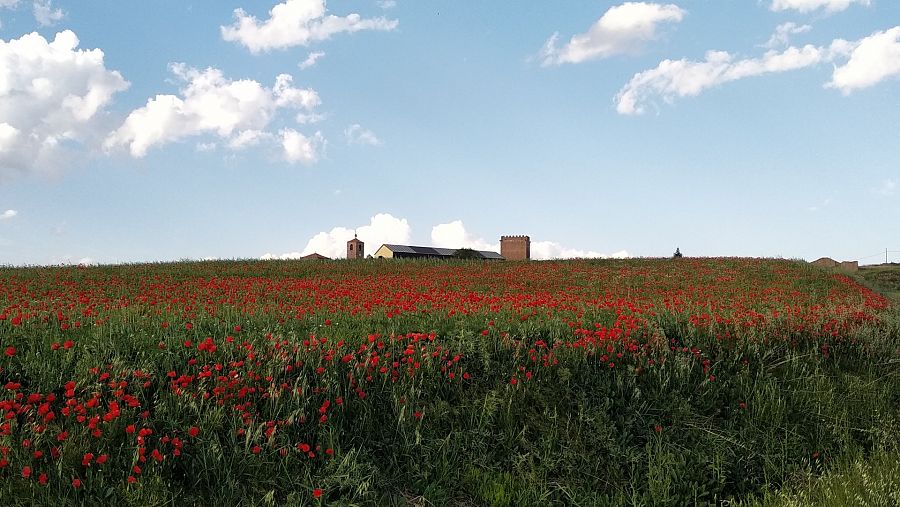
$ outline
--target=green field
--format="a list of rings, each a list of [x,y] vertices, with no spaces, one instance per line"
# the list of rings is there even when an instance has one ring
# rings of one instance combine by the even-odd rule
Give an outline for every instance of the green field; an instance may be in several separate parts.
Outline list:
[[[900,300],[900,264],[881,264],[883,265],[865,266],[861,267],[858,275],[864,282],[880,291],[882,293],[896,300]]]
[[[0,492],[4,505],[694,505],[698,504],[789,505],[897,504],[900,422],[900,314],[897,304],[847,277],[800,262],[760,259],[684,259],[537,262],[423,261],[212,262],[105,267],[0,269]],[[886,278],[861,272],[863,282],[878,289]]]

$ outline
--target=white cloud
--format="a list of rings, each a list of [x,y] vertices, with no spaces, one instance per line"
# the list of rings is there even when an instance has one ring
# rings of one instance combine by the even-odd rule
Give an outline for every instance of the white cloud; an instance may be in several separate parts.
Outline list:
[[[344,133],[347,140],[348,144],[366,145],[375,146],[382,144],[382,141],[370,130],[364,128],[357,124],[353,124],[345,129]]]
[[[900,76],[900,25],[889,30],[876,32],[869,36],[854,43],[849,43],[841,40],[835,41],[834,46],[839,47],[844,51],[852,48],[847,63],[834,69],[832,79],[826,86],[836,88],[846,95],[856,90],[872,86],[887,78]]]
[[[333,258],[342,258],[346,256],[346,242],[352,238],[355,231],[361,241],[365,242],[368,254],[373,254],[383,244],[410,244],[412,229],[405,218],[398,218],[386,213],[381,213],[371,217],[369,224],[352,229],[343,227],[334,227],[331,231],[318,233],[309,240],[303,250],[280,254],[265,253],[260,259],[296,259],[313,253],[317,253]],[[477,250],[500,251],[500,242],[491,243],[468,232],[460,219],[446,223],[435,225],[431,232],[431,246],[446,248],[469,248]],[[610,254],[564,247],[558,243],[550,241],[531,241],[532,258],[536,260],[567,258],[630,258],[629,253],[624,250]],[[340,195],[337,190],[334,195]]]
[[[273,138],[273,134],[259,130],[250,129],[241,131],[230,139],[228,145],[231,148],[235,150],[239,150],[260,144],[263,141],[268,140]]]
[[[104,143],[107,150],[126,145],[133,157],[143,157],[151,147],[181,140],[190,137],[205,134],[215,135],[227,141],[232,148],[241,148],[270,137],[264,130],[280,109],[311,110],[321,102],[315,90],[294,88],[291,75],[279,74],[271,90],[253,79],[233,80],[226,78],[220,70],[211,67],[201,71],[179,63],[170,65],[171,72],[184,84],[179,95],[159,95],[148,100],[147,105],[131,112],[119,129],[109,135]]]
[[[603,14],[586,33],[574,35],[561,49],[556,46],[560,35],[556,33],[547,40],[539,55],[543,65],[570,63],[578,63],[588,60],[635,52],[641,48],[645,42],[657,38],[657,26],[662,23],[676,23],[682,20],[686,11],[673,4],[666,5],[642,2],[627,2],[617,6],[612,7]]]
[[[886,196],[890,196],[896,194],[898,190],[898,182],[893,179],[886,179],[881,183],[880,187],[876,189],[876,193]]]
[[[301,112],[296,115],[295,120],[298,124],[304,125],[317,123],[324,120],[327,116],[326,114],[316,113],[307,113]]]
[[[17,7],[20,0],[0,0],[0,8],[13,8]]]
[[[808,12],[823,8],[828,12],[836,12],[845,10],[852,4],[856,3],[865,6],[870,6],[870,0],[772,0],[770,8],[774,11],[795,10],[801,12]]]
[[[396,7],[397,3],[395,0],[379,0],[377,3],[379,7],[385,10],[391,9],[395,7]]]
[[[437,247],[448,248],[468,248],[479,250],[500,251],[500,243],[490,243],[480,238],[475,237],[467,232],[461,219],[447,223],[437,225],[432,228],[431,237],[432,244]]]
[[[327,40],[333,35],[344,32],[355,32],[363,30],[394,30],[398,25],[398,21],[381,17],[366,19],[355,13],[343,16],[326,15],[325,0],[286,0],[269,10],[269,18],[263,22],[239,8],[234,11],[235,23],[229,26],[221,26],[220,29],[223,40],[237,42],[245,46],[253,53],[300,46],[306,46],[313,42]]]
[[[630,257],[629,253],[624,250],[610,254],[606,254],[595,251],[567,248],[558,243],[550,241],[532,241],[530,245],[532,259],[540,260],[582,258],[599,258],[603,259],[607,258],[622,259]]]
[[[808,32],[812,29],[811,25],[799,25],[793,22],[787,22],[777,26],[775,31],[767,42],[762,47],[773,49],[782,48],[788,46],[792,35],[794,35]]]
[[[0,221],[4,220],[8,220],[18,215],[17,211],[12,209],[8,209],[1,214],[0,215]]]
[[[77,258],[71,255],[66,255],[59,257],[53,257],[50,264],[65,265],[81,265],[85,266],[96,265],[99,263],[96,260],[90,257],[85,257]]]
[[[431,239],[434,246],[446,248],[471,248],[477,250],[484,250],[500,252],[501,247],[500,242],[491,243],[468,232],[460,219],[452,222],[437,225],[432,228]],[[624,250],[612,254],[608,254],[587,250],[568,248],[556,242],[548,241],[536,241],[532,240],[530,244],[531,258],[537,260],[576,258],[627,258],[631,256]]]
[[[309,53],[306,59],[298,65],[301,70],[304,70],[311,67],[315,65],[319,59],[325,55],[325,52],[319,51]]]
[[[657,95],[670,104],[677,97],[696,96],[705,90],[734,80],[771,73],[783,72],[810,66],[818,63],[828,55],[826,51],[808,44],[802,48],[790,47],[780,52],[772,50],[765,53],[762,57],[736,60],[729,53],[722,51],[708,51],[704,61],[676,60],[664,60],[656,68],[637,73],[616,95],[617,111],[621,114],[642,114],[645,110],[645,104]]]
[[[195,147],[196,151],[201,152],[210,152],[214,151],[217,147],[217,143],[213,142],[199,142]]]
[[[298,163],[306,165],[312,164],[318,161],[326,143],[325,139],[320,132],[316,132],[312,137],[308,137],[297,131],[292,129],[284,129],[280,132],[284,158],[288,163]]]
[[[0,176],[12,172],[35,171],[49,171],[72,163],[72,149],[96,146],[107,130],[104,125],[105,109],[115,94],[127,88],[130,84],[117,72],[105,68],[103,51],[99,49],[78,50],[79,41],[74,32],[67,30],[58,33],[51,42],[35,32],[8,41],[0,40],[0,154]]]
[[[722,51],[708,51],[704,61],[678,60],[664,60],[655,68],[638,73],[619,91],[615,99],[617,111],[621,114],[640,114],[644,112],[647,103],[657,96],[669,103],[680,97],[695,96],[708,89],[735,80],[772,73],[777,73],[809,67],[825,62],[834,62],[846,58],[847,62],[842,65],[835,65],[831,81],[824,86],[839,89],[845,96],[859,89],[870,87],[888,78],[900,76],[900,25],[888,30],[876,32],[858,41],[833,40],[829,46],[806,45],[801,48],[791,46],[782,51],[770,50],[760,57],[737,60],[729,53]]]
[[[33,13],[36,20],[41,26],[51,26],[62,20],[65,14],[60,8],[54,9],[52,5],[52,0],[34,0],[33,5]]]
[[[381,213],[371,217],[369,224],[352,229],[341,227],[335,227],[331,231],[318,233],[309,240],[302,251],[282,254],[266,254],[260,257],[265,260],[274,259],[295,259],[309,254],[316,253],[332,258],[346,258],[346,242],[353,238],[355,232],[360,240],[364,241],[367,254],[372,254],[383,244],[408,244],[411,236],[411,229],[406,219],[400,219],[386,213]]]

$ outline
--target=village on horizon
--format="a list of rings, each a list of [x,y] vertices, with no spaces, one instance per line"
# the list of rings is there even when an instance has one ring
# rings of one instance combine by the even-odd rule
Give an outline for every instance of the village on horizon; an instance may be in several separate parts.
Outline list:
[[[375,252],[367,257],[365,253],[365,243],[354,234],[354,238],[348,241],[346,247],[346,259],[362,259],[366,258],[385,259],[437,258],[448,259],[460,257],[464,251],[469,259],[494,260],[531,260],[531,241],[528,235],[502,236],[500,241],[501,253],[487,250],[476,250],[465,248],[446,248],[391,244],[382,244]],[[313,253],[299,258],[303,260],[330,260],[331,258],[317,253]]]
[[[464,251],[469,255],[464,258],[486,260],[531,260],[531,241],[529,235],[505,235],[500,238],[500,253],[488,250],[475,250],[467,248],[447,248],[394,244],[383,244],[372,254],[365,256],[365,244],[354,232],[354,237],[346,243],[346,258],[350,260],[357,259],[404,259],[427,258],[448,259],[461,258],[460,253]],[[818,266],[852,272],[859,271],[859,261],[837,261],[829,257],[822,257],[810,263]],[[299,258],[301,260],[331,260],[331,258],[315,252]],[[676,249],[675,257],[682,257],[680,249]]]

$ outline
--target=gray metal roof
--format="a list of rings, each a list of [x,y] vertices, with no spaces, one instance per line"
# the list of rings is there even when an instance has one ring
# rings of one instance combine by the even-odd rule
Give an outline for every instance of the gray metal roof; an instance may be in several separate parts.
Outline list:
[[[503,260],[506,259],[499,254],[499,253],[491,251],[478,251],[482,256],[483,257],[487,259]]]
[[[453,257],[458,250],[456,249],[418,246],[389,244],[382,245],[388,248],[395,253],[403,253],[417,255],[421,255],[445,257]],[[498,253],[490,251],[477,251],[483,258],[488,259],[503,260],[504,258]]]

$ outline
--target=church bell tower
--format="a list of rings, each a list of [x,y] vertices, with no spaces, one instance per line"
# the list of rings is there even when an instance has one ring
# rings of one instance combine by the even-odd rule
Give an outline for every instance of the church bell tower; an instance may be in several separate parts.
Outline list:
[[[354,232],[354,238],[347,242],[347,259],[365,259],[364,248],[364,242],[359,240]]]

